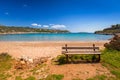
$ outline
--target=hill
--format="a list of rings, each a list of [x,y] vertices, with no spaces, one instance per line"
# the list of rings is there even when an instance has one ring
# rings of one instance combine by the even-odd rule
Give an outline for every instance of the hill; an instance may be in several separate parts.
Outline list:
[[[111,27],[103,29],[104,30],[95,31],[95,34],[108,34],[106,35],[113,34],[120,33],[120,24],[115,24],[117,25],[112,25]]]
[[[4,33],[2,34],[7,33],[27,33],[32,32],[30,33],[34,32],[38,32],[43,33],[43,32],[48,33],[68,33],[70,31],[66,30],[52,29],[48,29],[38,28],[24,27],[10,26],[6,26],[0,25],[0,32],[1,34]]]

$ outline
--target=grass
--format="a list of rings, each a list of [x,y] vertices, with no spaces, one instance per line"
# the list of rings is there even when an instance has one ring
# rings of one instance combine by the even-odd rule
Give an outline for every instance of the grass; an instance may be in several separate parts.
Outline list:
[[[50,76],[49,74],[45,80],[62,80],[64,77],[64,75],[58,74],[51,74]]]
[[[89,80],[106,80],[107,76],[103,75],[98,75],[92,78],[86,79]],[[110,79],[109,78],[109,80],[110,80]]]
[[[15,80],[23,80],[21,76],[16,76]]]
[[[109,71],[110,69],[111,74],[112,74],[116,77],[110,77],[103,75],[98,75],[92,78],[86,79],[89,80],[120,80],[120,51],[112,50],[111,50],[106,49],[102,51],[101,60],[102,65],[106,67],[106,69],[107,67]]]
[[[82,62],[97,62],[98,56],[96,55],[70,55],[69,58],[69,62],[75,63]],[[66,64],[67,63],[66,56],[64,55],[60,55],[58,56],[56,57],[58,58],[53,59],[53,62],[55,62],[55,64],[62,65],[62,64]]]
[[[10,75],[5,73],[5,71],[9,70],[9,68],[10,70],[12,66],[12,62],[11,64],[12,60],[11,56],[6,53],[1,53],[0,56],[0,80],[8,80],[6,79],[12,76]]]
[[[112,74],[116,77],[111,76],[113,77],[109,77],[105,75],[97,75],[94,77],[87,80],[120,80],[120,51],[112,50],[104,49],[106,50],[102,51],[101,58],[101,64],[107,68],[108,68],[109,71],[110,69],[111,74]],[[97,59],[97,56],[92,55],[94,56],[88,55],[74,55],[70,57],[69,60],[69,61],[73,62],[71,61],[79,61],[82,60],[80,61],[85,60],[89,62],[90,62],[94,59]],[[61,55],[59,56],[54,60],[56,60],[56,64],[61,64],[59,65],[67,63],[66,60],[66,59],[65,55]]]
[[[112,74],[116,76],[117,77],[113,79],[118,80],[120,80],[120,51],[113,50],[109,50],[105,49],[102,53],[102,55],[101,59],[102,57],[101,62],[102,64],[109,69]]]
[[[12,66],[11,60],[12,62],[11,56],[6,53],[1,53],[0,56],[0,72],[2,72],[6,70],[9,70]]]
[[[39,73],[35,71],[40,70],[42,69],[40,68],[43,68],[47,65],[45,64],[40,64],[42,65],[37,65],[37,67],[35,67],[28,72],[32,72],[33,75],[38,75]],[[46,69],[45,71],[47,71]]]
[[[37,79],[33,76],[29,76],[25,79],[24,79],[20,76],[16,76],[15,80],[35,80]]]
[[[101,64],[110,70],[111,74],[112,74],[116,77],[109,77],[106,75],[96,75],[95,77],[87,79],[88,80],[120,80],[120,51],[113,50],[109,50],[105,49],[106,50],[102,51],[101,58]],[[12,60],[13,60],[10,55],[7,54],[7,53],[4,53],[0,54],[0,80],[6,80],[10,77],[12,76],[6,73],[5,72],[9,70],[10,68],[11,70],[12,64]],[[91,62],[94,58],[95,61],[97,58],[97,56],[87,55],[72,55],[74,56],[70,56],[69,61],[74,62],[81,61],[83,60]],[[64,75],[58,74],[51,74],[50,76],[49,74],[45,80],[62,80],[64,77]],[[54,60],[56,64],[63,64],[67,63],[66,60],[66,59],[65,55],[61,55],[56,58]],[[21,79],[23,78],[20,76],[16,76],[15,80],[36,80],[37,79],[33,76],[29,76],[25,79]],[[31,70],[30,72],[34,72],[33,73],[45,66],[46,66],[46,64],[42,64],[44,65],[41,65]],[[81,80],[79,79],[75,78],[77,79],[72,79],[75,80]],[[22,72],[21,74],[23,74]]]
[[[29,76],[29,77],[24,80],[35,80],[37,79],[33,76]]]
[[[0,80],[7,80],[7,78],[11,77],[11,75],[3,73],[1,73],[0,76]]]

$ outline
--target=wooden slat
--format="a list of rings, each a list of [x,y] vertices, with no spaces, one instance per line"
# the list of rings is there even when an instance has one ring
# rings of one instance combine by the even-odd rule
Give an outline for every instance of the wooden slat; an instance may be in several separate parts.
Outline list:
[[[64,53],[68,55],[80,54],[102,54],[100,53]]]
[[[65,54],[102,54],[99,52],[88,52],[84,53],[86,52],[83,53],[79,52],[81,53],[76,53],[71,52],[67,53],[62,53]]]
[[[62,47],[62,49],[99,49],[99,47]]]
[[[89,54],[100,54],[100,51],[62,51],[63,54],[70,54],[68,53],[75,54],[73,53],[82,54],[86,54],[84,53]]]

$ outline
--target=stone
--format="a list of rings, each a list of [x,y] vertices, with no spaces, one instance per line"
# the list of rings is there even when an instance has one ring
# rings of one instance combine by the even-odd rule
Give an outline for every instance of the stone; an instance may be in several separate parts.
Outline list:
[[[25,64],[27,63],[24,61],[20,61],[20,63],[24,65]]]
[[[29,58],[28,61],[28,62],[33,63],[33,59]]]

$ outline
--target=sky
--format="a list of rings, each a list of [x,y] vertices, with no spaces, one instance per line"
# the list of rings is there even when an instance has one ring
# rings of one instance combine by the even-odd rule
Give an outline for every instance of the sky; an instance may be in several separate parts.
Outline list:
[[[14,26],[24,26],[24,27],[28,26],[38,28],[58,29],[66,29],[71,31],[72,32],[93,32],[97,30],[101,30],[105,28],[109,27],[114,24],[120,24],[120,0],[0,0],[0,23],[1,25]]]

